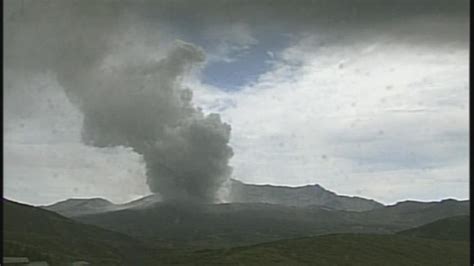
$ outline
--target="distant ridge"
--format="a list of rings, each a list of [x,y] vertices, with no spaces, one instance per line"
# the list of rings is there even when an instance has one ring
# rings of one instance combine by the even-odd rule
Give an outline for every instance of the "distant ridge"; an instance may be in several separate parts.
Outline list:
[[[297,187],[278,186],[270,185],[260,185],[246,184],[232,178],[231,183],[230,202],[257,203],[266,203],[300,207],[315,205],[335,210],[358,211],[366,211],[384,207],[384,205],[374,200],[357,197],[342,196],[328,190],[316,184]]]
[[[316,206],[327,209],[351,211],[366,211],[384,207],[384,205],[374,200],[357,197],[342,196],[328,190],[318,185],[309,185],[297,187],[247,184],[237,180],[231,179],[229,198],[229,202],[240,203],[265,203],[296,207],[301,207]],[[161,197],[155,193],[136,200],[123,204],[115,204],[103,198],[79,199],[70,199],[62,201],[46,206],[39,206],[45,209],[70,217],[122,210],[132,208],[148,208],[161,201]]]
[[[161,196],[154,194],[123,204],[115,204],[105,199],[101,198],[89,198],[91,199],[83,198],[79,199],[75,198],[69,199],[55,203],[51,205],[44,206],[40,206],[41,208],[58,213],[67,217],[72,217],[84,215],[108,212],[121,210],[128,209],[141,208],[145,208],[153,205],[156,203],[161,201]]]
[[[116,205],[109,201],[105,199],[101,198],[89,198],[91,199],[83,198],[73,198],[55,203],[51,205],[45,206],[38,206],[44,209],[58,213],[67,217],[72,217],[76,216],[111,211],[120,209],[118,205]]]
[[[326,210],[358,212],[363,212],[372,211],[373,215],[390,213],[390,217],[394,218],[400,216],[414,212],[429,212],[430,208],[437,206],[441,203],[448,211],[451,207],[458,208],[458,204],[469,206],[469,201],[460,201],[453,199],[445,199],[441,201],[423,202],[410,200],[402,201],[392,205],[385,206],[377,201],[360,197],[341,196],[324,188],[319,185],[311,185],[296,187],[248,184],[232,179],[229,197],[230,203],[269,204],[289,207],[310,208],[317,208]],[[156,194],[152,194],[124,204],[115,204],[103,198],[77,199],[69,199],[46,206],[38,206],[44,209],[52,211],[68,217],[73,217],[132,209],[144,209],[151,208],[162,202],[162,198]],[[388,218],[383,215],[383,219]]]

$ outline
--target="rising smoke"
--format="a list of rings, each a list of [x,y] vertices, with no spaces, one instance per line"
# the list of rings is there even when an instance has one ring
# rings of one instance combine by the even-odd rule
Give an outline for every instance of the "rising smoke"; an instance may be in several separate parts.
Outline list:
[[[167,57],[157,62],[148,62],[137,65],[128,65],[110,72],[100,71],[92,68],[78,76],[77,72],[64,72],[64,68],[57,71],[58,79],[74,98],[84,115],[82,138],[86,144],[100,147],[117,146],[122,145],[131,147],[138,153],[142,155],[146,164],[148,185],[151,191],[160,193],[164,199],[196,200],[210,202],[214,201],[215,194],[223,182],[227,180],[231,170],[227,163],[232,155],[232,150],[228,145],[231,130],[229,125],[222,123],[218,114],[205,115],[191,104],[192,91],[181,86],[179,78],[188,67],[205,59],[201,50],[190,44],[178,41],[175,48],[170,51]]]
[[[9,0],[4,16],[7,27],[5,48],[6,56],[4,64],[7,69],[29,73],[51,71],[65,91],[69,99],[83,114],[82,140],[85,144],[100,147],[127,146],[143,156],[146,166],[147,182],[151,191],[160,194],[166,200],[189,200],[203,202],[212,202],[216,200],[216,192],[231,174],[231,167],[227,164],[233,153],[229,143],[231,127],[222,122],[218,114],[206,114],[192,105],[192,91],[182,86],[180,80],[189,68],[205,59],[203,51],[194,45],[177,40],[163,59],[150,59],[112,67],[104,63],[112,50],[114,37],[124,19],[120,9],[115,9],[112,1],[106,6],[81,4],[75,1],[68,2],[46,1],[22,1],[20,6]]]

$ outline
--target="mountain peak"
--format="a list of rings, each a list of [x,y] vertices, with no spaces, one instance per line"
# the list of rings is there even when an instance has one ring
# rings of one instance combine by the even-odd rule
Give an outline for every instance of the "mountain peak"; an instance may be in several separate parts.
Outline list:
[[[278,186],[267,184],[248,184],[236,179],[231,179],[229,197],[229,201],[235,203],[254,203],[271,204],[298,207],[317,206],[325,208],[337,210],[358,211],[365,211],[383,207],[384,205],[371,199],[367,199],[359,197],[352,197],[339,195],[322,187],[320,184],[311,184],[303,186],[292,187],[286,186]],[[89,199],[77,198],[68,199],[43,208],[70,216],[90,214],[128,209],[142,209],[151,207],[162,201],[162,197],[157,194],[151,194],[124,204],[117,205],[103,198],[93,198]]]
[[[232,178],[232,188],[230,194],[230,202],[258,203],[264,203],[277,204],[289,206],[303,207],[313,205],[325,207],[338,210],[361,211],[365,211],[378,208],[385,206],[373,200],[359,197],[352,197],[339,195],[322,187],[320,184],[313,184],[302,186],[293,187],[285,186],[247,184]]]
[[[109,201],[103,198],[96,197],[94,198],[72,198],[68,199],[46,206],[40,206],[44,209],[52,211],[69,216],[74,216],[75,213],[82,214],[95,213],[114,209],[118,205],[116,205]]]

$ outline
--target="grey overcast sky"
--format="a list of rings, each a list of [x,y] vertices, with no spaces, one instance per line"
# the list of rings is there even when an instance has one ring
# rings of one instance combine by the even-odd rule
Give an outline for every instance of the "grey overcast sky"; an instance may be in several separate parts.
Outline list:
[[[250,183],[288,185],[318,184],[339,194],[363,196],[388,204],[407,199],[434,200],[448,198],[467,199],[469,192],[468,146],[469,74],[469,0],[317,0],[285,1],[281,0],[163,1],[94,1],[6,0],[4,4],[4,195],[11,199],[33,204],[46,204],[72,197],[103,197],[117,203],[131,200],[165,188],[161,180],[148,187],[145,163],[150,162],[132,142],[138,133],[117,144],[123,135],[110,135],[131,124],[124,122],[106,132],[107,145],[86,145],[83,136],[89,129],[83,122],[96,118],[94,111],[121,106],[118,119],[139,120],[144,129],[151,123],[171,125],[166,115],[161,116],[159,106],[168,105],[166,96],[157,96],[158,117],[147,115],[146,105],[116,103],[132,100],[130,85],[154,88],[153,84],[165,84],[170,80],[193,92],[192,104],[202,109],[168,109],[175,116],[189,114],[203,132],[222,139],[221,146],[211,145],[219,155],[227,142],[226,125],[213,119],[201,118],[201,114],[218,113],[223,121],[231,126],[229,145],[234,151],[229,163],[233,170],[229,177]],[[177,146],[181,152],[191,147],[181,145],[188,131],[181,130],[176,138],[161,132],[155,139],[173,169],[187,169],[183,164],[199,167],[201,157],[178,158],[181,153],[169,152]],[[150,62],[162,62],[159,69],[175,69],[177,62],[197,61],[173,74],[155,75],[153,80],[136,78],[135,70],[144,71]],[[227,160],[212,162],[213,168],[195,179],[225,175]],[[96,97],[81,87],[87,87],[92,91],[104,88],[106,98]],[[193,144],[192,151],[200,155],[209,146]],[[214,178],[202,186],[215,186]],[[160,85],[155,90],[166,90],[166,85]],[[75,102],[76,96],[83,101],[79,104]],[[177,49],[180,44],[189,48]]]

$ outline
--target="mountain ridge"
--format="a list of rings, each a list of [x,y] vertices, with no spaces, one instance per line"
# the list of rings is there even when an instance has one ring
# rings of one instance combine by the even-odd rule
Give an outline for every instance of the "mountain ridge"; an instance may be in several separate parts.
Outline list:
[[[458,231],[459,223],[447,223],[443,221],[464,221],[469,220],[469,201],[447,200],[429,203],[415,202],[393,206],[362,212],[327,210],[317,206],[295,207],[264,203],[193,204],[182,202],[159,202],[147,208],[130,208],[122,210],[74,217],[70,219],[53,212],[24,204],[18,204],[4,199],[4,245],[10,256],[23,256],[56,262],[50,265],[66,265],[58,261],[84,260],[96,265],[234,265],[240,263],[247,265],[344,265],[348,264],[355,265],[398,265],[402,262],[406,265],[431,265],[435,262],[445,265],[464,265],[468,258],[469,248],[467,239],[439,239],[454,231],[462,235],[464,229]],[[429,235],[412,233],[425,231],[433,225],[437,225],[436,230],[428,229]]]
[[[152,243],[158,247],[171,247],[178,246],[216,248],[237,246],[304,236],[314,236],[335,233],[353,233],[390,234],[452,216],[469,214],[469,202],[449,201],[428,204],[421,203],[407,209],[403,204],[392,207],[386,207],[363,212],[332,210],[316,206],[298,207],[264,203],[233,203],[211,204],[189,204],[173,202],[160,202],[148,208],[138,209],[129,209],[72,217],[79,222],[91,224],[122,233]]]
[[[327,190],[318,184],[293,187],[283,186],[247,184],[231,178],[230,183],[229,202],[234,203],[267,203],[288,206],[300,207],[319,206],[323,208],[338,210],[357,211],[365,211],[384,207],[384,205],[374,200],[356,196],[349,196],[339,195],[334,192]],[[147,208],[161,201],[161,197],[155,193],[129,202],[121,204],[115,204],[106,199],[94,197],[89,199],[85,198],[73,198],[64,200],[48,205],[39,206],[39,207],[59,213],[69,217],[106,212],[122,210],[130,208]]]
[[[229,202],[261,202],[279,204],[289,206],[298,206],[319,205],[339,210],[358,211],[364,211],[383,207],[384,205],[374,200],[356,196],[344,196],[328,190],[318,184],[293,187],[285,186],[277,186],[266,184],[262,185],[248,184],[242,182],[235,179],[231,179],[231,189],[229,195]]]

